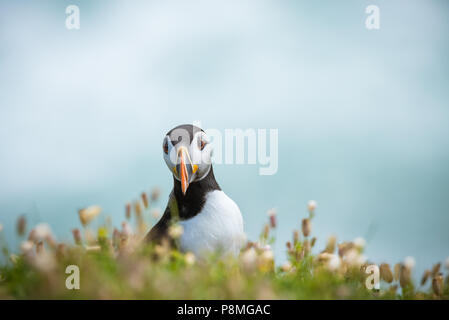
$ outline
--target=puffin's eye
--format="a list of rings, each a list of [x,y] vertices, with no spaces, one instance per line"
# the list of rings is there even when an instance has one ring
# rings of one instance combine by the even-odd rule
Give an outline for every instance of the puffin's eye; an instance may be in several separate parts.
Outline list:
[[[168,154],[168,142],[169,141],[165,140],[163,146],[163,150],[165,154]]]
[[[207,143],[201,136],[199,139],[199,143],[198,143],[200,150],[203,150]]]

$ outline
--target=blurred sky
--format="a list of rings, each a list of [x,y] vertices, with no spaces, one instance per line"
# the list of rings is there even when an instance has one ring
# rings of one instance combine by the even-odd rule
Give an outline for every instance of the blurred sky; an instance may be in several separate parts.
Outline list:
[[[255,165],[215,165],[216,177],[223,190],[235,200],[242,210],[248,235],[254,240],[267,219],[266,210],[275,206],[279,213],[276,250],[277,257],[284,257],[284,244],[305,215],[307,201],[314,198],[319,203],[313,229],[321,248],[329,235],[334,234],[341,240],[351,240],[358,236],[369,237],[367,255],[375,262],[398,262],[408,255],[415,256],[419,270],[449,256],[449,46],[447,40],[449,28],[449,3],[445,1],[294,1],[242,0],[214,1],[208,0],[132,1],[0,1],[0,223],[4,223],[7,239],[13,243],[15,219],[24,212],[32,223],[48,221],[60,239],[70,239],[70,229],[78,225],[77,210],[85,205],[100,204],[118,226],[122,220],[124,204],[154,186],[159,186],[164,194],[158,206],[163,210],[173,182],[162,158],[161,144],[165,133],[178,124],[200,121],[205,128],[274,128],[279,130],[279,170],[275,176],[260,176]],[[381,30],[370,31],[365,28],[365,7],[371,4],[380,6]],[[79,5],[81,14],[81,30],[65,29],[65,7],[71,4]]]

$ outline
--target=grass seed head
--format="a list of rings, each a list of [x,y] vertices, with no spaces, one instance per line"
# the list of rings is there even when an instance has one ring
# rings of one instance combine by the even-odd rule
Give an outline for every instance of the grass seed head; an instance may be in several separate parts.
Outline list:
[[[394,280],[397,281],[399,280],[400,276],[401,265],[402,264],[398,263],[396,265],[395,263],[394,270]]]
[[[269,224],[265,224],[264,227],[263,231],[262,232],[262,236],[261,234],[262,239],[268,239],[270,230],[270,228]]]
[[[393,274],[389,265],[390,264],[384,263],[383,262],[380,266],[380,276],[385,282],[390,283],[393,281]]]
[[[307,255],[310,253],[311,249],[311,245],[309,240],[307,238],[303,243],[304,254]]]
[[[300,236],[299,232],[298,230],[294,230],[293,235],[293,244],[295,245],[299,242]]]
[[[310,235],[311,231],[311,224],[310,219],[303,219],[302,222],[302,232],[304,236],[304,237],[308,237]]]
[[[142,215],[142,210],[141,205],[139,201],[135,201],[134,204],[134,210],[137,218],[139,219]]]
[[[351,242],[344,242],[339,244],[338,245],[338,252],[339,256],[343,258],[350,250],[354,248],[354,244]]]
[[[142,192],[141,195],[142,202],[144,206],[145,209],[148,209],[149,205],[149,202],[147,194],[144,192]]]
[[[328,253],[334,253],[336,245],[337,240],[335,236],[330,236],[328,239],[325,250],[324,251]]]
[[[296,253],[296,257],[295,255],[296,261],[300,261],[304,259],[305,254],[305,250],[303,247],[301,250],[297,250]]]
[[[121,236],[121,232],[116,228],[113,229],[112,237],[113,245],[118,245],[120,242]]]
[[[427,281],[431,276],[431,271],[427,269],[424,273],[421,279],[421,283],[420,281],[421,286],[425,285]]]
[[[92,206],[85,208],[78,211],[80,221],[84,228],[86,226],[100,214],[102,210],[100,206],[96,205]]]
[[[74,239],[75,244],[80,245],[82,242],[82,238],[80,230],[77,228],[72,230],[72,234]]]
[[[432,286],[434,293],[438,296],[439,296],[443,295],[444,283],[443,279],[443,275],[440,273],[439,273],[433,278],[432,282]]]
[[[157,201],[160,195],[160,189],[158,188],[153,188],[152,192],[151,193],[151,201]]]
[[[24,215],[23,215],[18,218],[16,226],[17,233],[19,236],[23,236],[25,234],[27,221]]]
[[[127,203],[125,207],[125,216],[128,221],[131,217],[131,203]]]
[[[401,264],[400,271],[400,276],[399,278],[400,284],[402,288],[407,287],[411,280],[411,268],[406,267],[405,265]]]
[[[275,209],[269,209],[267,213],[269,217],[270,225],[271,228],[276,228],[277,223],[276,218],[277,213]]]
[[[148,229],[148,227],[145,221],[142,217],[139,217],[137,220],[137,229],[139,234],[142,235],[146,233]]]
[[[433,278],[434,277],[439,273],[441,267],[441,263],[438,263],[434,265],[431,272]]]
[[[389,289],[388,288],[388,293],[392,295],[395,295],[397,291],[398,287],[397,285],[391,285]]]

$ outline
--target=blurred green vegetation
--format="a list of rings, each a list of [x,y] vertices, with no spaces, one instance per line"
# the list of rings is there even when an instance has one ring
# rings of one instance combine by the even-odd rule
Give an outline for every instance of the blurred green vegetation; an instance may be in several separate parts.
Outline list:
[[[217,253],[204,257],[196,257],[191,252],[183,253],[169,245],[169,240],[157,245],[143,243],[141,239],[147,229],[145,216],[150,212],[150,202],[147,196],[143,194],[142,202],[126,205],[126,218],[136,217],[134,229],[128,222],[122,223],[121,231],[106,224],[94,229],[89,225],[101,212],[101,208],[94,206],[80,210],[79,214],[83,229],[73,229],[74,244],[56,242],[48,225],[40,224],[31,229],[26,239],[26,220],[22,216],[17,223],[17,234],[24,239],[19,252],[13,254],[0,234],[2,251],[7,261],[0,266],[0,298],[5,299],[445,299],[449,297],[448,272],[444,277],[441,264],[437,264],[425,273],[419,285],[414,284],[410,273],[415,265],[412,258],[391,268],[386,262],[380,265],[380,288],[372,290],[366,288],[366,281],[370,273],[366,270],[372,263],[363,256],[365,242],[359,238],[352,242],[338,243],[335,237],[330,237],[325,248],[321,251],[315,248],[316,239],[312,235],[311,225],[316,205],[315,201],[309,203],[309,217],[302,219],[301,230],[293,230],[292,240],[285,245],[289,261],[282,265],[276,265],[270,244],[275,241],[273,234],[277,224],[276,211],[269,211],[269,219],[256,243],[249,241],[238,257],[225,256]],[[73,274],[65,269],[71,265],[78,266],[80,273],[80,288],[69,290],[66,286],[66,280]],[[179,225],[175,225],[178,232],[172,234],[180,235]],[[157,198],[155,193],[151,200]]]

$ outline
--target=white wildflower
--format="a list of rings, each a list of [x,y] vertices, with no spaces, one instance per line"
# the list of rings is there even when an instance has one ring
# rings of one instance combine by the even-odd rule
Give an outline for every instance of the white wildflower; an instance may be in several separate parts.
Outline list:
[[[287,272],[291,270],[292,269],[292,265],[290,261],[288,261],[281,266],[282,271]]]
[[[333,253],[329,260],[327,264],[328,269],[332,271],[333,271],[337,270],[340,266],[341,262],[339,256],[334,254]]]
[[[178,224],[176,224],[169,227],[168,232],[169,236],[173,239],[177,239],[181,237],[183,233],[184,229],[183,229],[182,225]]]
[[[366,240],[365,239],[361,237],[358,237],[354,239],[353,242],[356,248],[360,249],[360,250],[364,248],[366,244]]]
[[[257,243],[256,244],[256,248],[260,249],[262,251],[271,251],[271,246],[268,244],[260,244],[259,242]]]
[[[192,265],[194,264],[196,260],[195,255],[191,252],[187,252],[184,257],[185,259],[186,264],[188,265]]]
[[[50,236],[51,236],[51,230],[50,226],[46,223],[39,223],[34,229],[34,235],[37,239],[41,240],[45,239]]]
[[[315,211],[315,210],[317,206],[317,202],[314,200],[310,200],[308,203],[308,210],[311,212]]]
[[[241,257],[241,261],[245,270],[249,271],[254,269],[257,258],[257,254],[255,249],[253,248],[249,248],[248,250],[244,251]]]
[[[318,261],[324,263],[324,264],[330,271],[334,271],[338,269],[341,265],[341,261],[339,256],[335,254],[326,252],[321,252],[316,258]]]
[[[274,256],[273,251],[269,250],[265,250],[261,255],[261,259],[264,261],[269,262],[274,260]]]
[[[123,221],[121,225],[122,225],[122,234],[128,237],[129,236],[133,233],[131,226],[125,221]]]
[[[39,254],[35,256],[33,260],[31,262],[36,268],[43,272],[49,272],[53,270],[56,266],[56,260],[54,255],[46,251],[44,251]]]
[[[415,267],[416,262],[414,258],[415,257],[409,256],[404,259],[404,264],[406,268],[411,270],[412,269]]]
[[[349,265],[359,267],[364,263],[365,263],[367,259],[366,258],[364,255],[360,254],[358,250],[354,249],[350,249],[347,253],[346,256],[346,260]]]
[[[22,242],[20,247],[22,252],[26,254],[32,250],[34,245],[35,244],[31,241],[25,241],[23,242]]]

